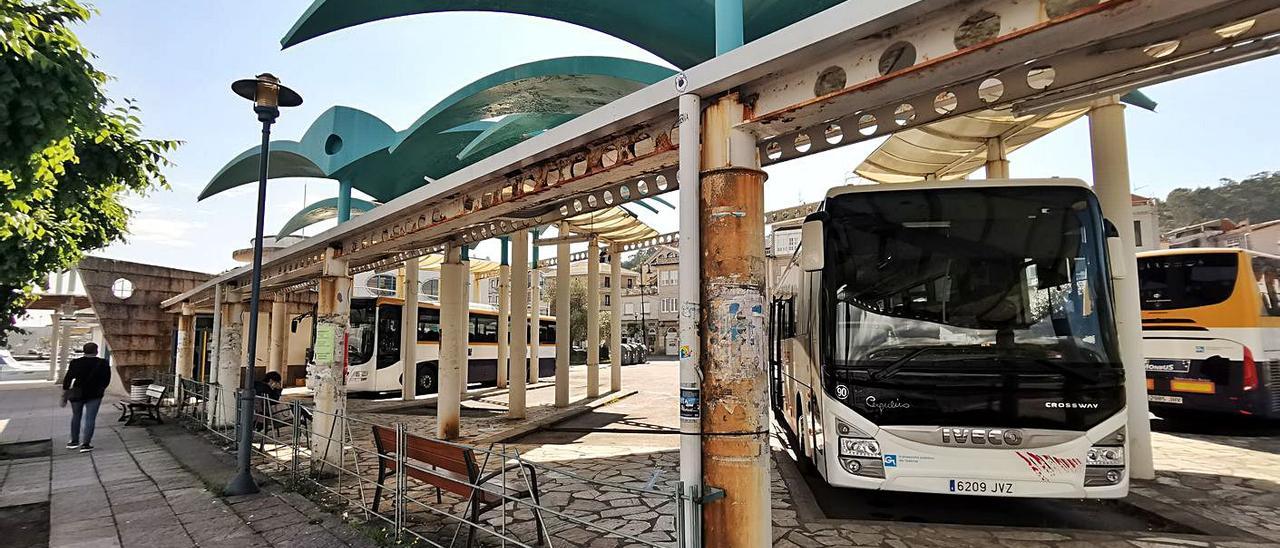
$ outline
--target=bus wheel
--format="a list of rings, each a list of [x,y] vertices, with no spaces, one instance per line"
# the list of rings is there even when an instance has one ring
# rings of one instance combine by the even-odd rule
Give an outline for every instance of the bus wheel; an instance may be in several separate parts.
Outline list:
[[[434,361],[418,365],[416,388],[416,394],[420,395],[438,392],[438,368]]]

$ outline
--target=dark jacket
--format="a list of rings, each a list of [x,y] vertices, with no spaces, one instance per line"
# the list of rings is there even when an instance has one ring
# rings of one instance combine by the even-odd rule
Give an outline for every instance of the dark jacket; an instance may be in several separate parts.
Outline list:
[[[62,386],[64,390],[70,389],[74,385],[80,387],[81,396],[73,401],[84,401],[102,398],[110,382],[111,376],[110,366],[106,360],[96,356],[86,356],[71,360]]]

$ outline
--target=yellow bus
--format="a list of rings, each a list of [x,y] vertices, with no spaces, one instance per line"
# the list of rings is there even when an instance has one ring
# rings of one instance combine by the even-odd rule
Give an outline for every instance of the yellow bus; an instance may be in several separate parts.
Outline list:
[[[1175,414],[1179,411],[1252,415],[1271,418],[1280,417],[1280,256],[1233,248],[1189,248],[1138,253],[1138,265],[1148,396],[1153,412]]]

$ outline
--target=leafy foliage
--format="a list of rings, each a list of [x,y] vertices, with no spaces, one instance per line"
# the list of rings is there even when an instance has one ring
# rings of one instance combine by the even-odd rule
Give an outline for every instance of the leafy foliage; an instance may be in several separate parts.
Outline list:
[[[1173,190],[1159,206],[1162,230],[1170,230],[1214,219],[1227,218],[1238,222],[1246,219],[1256,223],[1280,218],[1280,171],[1258,173],[1240,181],[1222,179],[1217,187],[1181,188]]]
[[[86,21],[92,12],[75,0],[0,0],[0,231],[0,344],[14,328],[14,320],[46,274],[73,265],[85,252],[122,239],[131,213],[120,201],[128,193],[143,195],[156,188],[168,188],[161,169],[168,165],[164,155],[177,147],[176,141],[142,139],[138,110],[131,102],[117,108],[107,100],[103,88],[109,77],[93,68],[92,56],[68,27]]]
[[[587,285],[584,277],[571,277],[569,286],[570,296],[570,308],[569,313],[570,323],[570,340],[575,344],[584,344],[587,339]],[[608,342],[611,336],[610,311],[602,310],[599,316],[600,341]],[[555,309],[557,285],[554,277],[548,277],[546,281],[546,290],[542,298],[552,303],[552,313],[556,313]]]

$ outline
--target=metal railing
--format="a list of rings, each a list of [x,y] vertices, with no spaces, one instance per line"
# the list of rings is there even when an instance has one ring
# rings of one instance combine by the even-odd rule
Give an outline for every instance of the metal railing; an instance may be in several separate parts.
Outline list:
[[[643,471],[647,478],[624,475],[614,466],[603,472],[576,470],[572,464],[552,466],[525,458],[516,447],[495,444],[484,448],[430,438],[430,442],[467,452],[474,464],[474,473],[460,474],[411,457],[404,449],[415,435],[403,423],[379,424],[346,415],[321,412],[299,400],[284,401],[259,396],[255,405],[253,448],[255,468],[306,494],[322,506],[398,542],[413,541],[430,546],[569,546],[586,545],[598,538],[614,538],[619,546],[678,547],[687,533],[700,529],[685,524],[686,505],[692,504],[673,467],[663,480],[661,467]],[[217,400],[235,395],[215,384],[185,381],[178,395],[177,414],[201,425],[228,449],[234,451],[235,429],[219,419]],[[395,444],[379,452],[373,438],[375,425],[394,430]],[[573,462],[590,469],[591,459]]]

